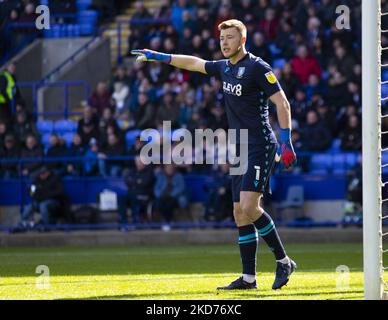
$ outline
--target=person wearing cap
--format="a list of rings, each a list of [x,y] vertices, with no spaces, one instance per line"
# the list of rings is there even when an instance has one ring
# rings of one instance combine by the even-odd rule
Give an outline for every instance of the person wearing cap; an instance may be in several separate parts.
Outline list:
[[[21,217],[21,222],[22,226],[34,226],[33,214],[36,212],[40,213],[41,217],[41,221],[44,226],[46,226],[51,222],[52,218],[62,211],[65,206],[67,197],[61,179],[47,166],[40,167],[34,180],[30,187],[29,191],[32,202],[25,207]]]

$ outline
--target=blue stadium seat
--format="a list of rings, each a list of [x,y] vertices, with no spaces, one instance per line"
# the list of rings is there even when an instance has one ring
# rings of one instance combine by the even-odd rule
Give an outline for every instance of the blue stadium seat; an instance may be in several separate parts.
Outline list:
[[[128,148],[129,148],[135,143],[136,139],[136,137],[140,135],[141,134],[141,130],[137,130],[137,129],[135,130],[131,130],[127,132],[125,138],[126,136],[126,143]]]
[[[92,0],[77,0],[76,4],[77,6],[77,10],[80,11],[87,10],[92,3]]]
[[[37,123],[37,128],[40,133],[43,134],[51,133],[53,130],[53,121],[51,120],[38,120]]]
[[[43,134],[41,139],[41,143],[45,149],[47,149],[50,143],[50,138],[51,134],[49,133],[45,133],[47,134]]]
[[[335,168],[334,166],[332,173],[335,175],[341,175],[341,176],[345,175],[347,171],[343,168]]]
[[[327,151],[331,152],[335,152],[340,151],[341,140],[339,139],[334,139],[332,144],[329,150]]]
[[[355,166],[358,160],[358,154],[356,153],[349,153],[351,152],[343,154],[345,155],[346,166],[348,170],[349,169]]]
[[[94,34],[95,30],[95,26],[92,24],[88,23],[84,23],[79,25],[80,29],[79,27],[80,35],[83,36],[89,36]]]
[[[61,135],[61,136],[65,142],[68,147],[72,144],[74,133],[72,132],[68,132]]]
[[[329,154],[313,154],[311,158],[310,165],[310,169],[311,173],[320,174],[327,174],[330,169],[331,171],[332,165],[332,156]]]
[[[282,51],[278,48],[277,47],[275,44],[271,43],[268,47],[273,56],[275,56],[281,53]]]
[[[274,59],[273,62],[273,68],[276,69],[276,68],[283,69],[284,66],[286,62],[286,60],[282,58],[277,58],[279,59]]]
[[[381,155],[382,155],[381,162],[382,165],[387,164],[388,164],[388,152],[382,152]],[[388,167],[384,167],[383,169],[382,167],[382,174],[388,174]]]
[[[332,162],[333,170],[336,171],[343,171],[345,170],[347,165],[346,162],[346,155],[342,153],[338,153],[340,154],[334,154],[332,157]]]
[[[77,129],[77,122],[72,120],[59,120],[54,123],[54,131],[59,134],[72,132],[70,133],[72,133],[76,131]]]
[[[77,22],[80,24],[91,24],[95,25],[97,21],[98,16],[98,12],[95,10],[84,10],[77,13]]]

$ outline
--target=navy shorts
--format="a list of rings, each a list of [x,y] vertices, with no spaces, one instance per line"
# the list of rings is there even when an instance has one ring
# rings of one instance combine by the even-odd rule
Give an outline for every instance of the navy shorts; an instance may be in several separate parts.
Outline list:
[[[249,145],[248,150],[248,164],[246,173],[242,175],[232,175],[232,192],[233,202],[240,202],[240,191],[248,191],[262,193],[269,192],[269,179],[274,167],[277,148],[277,143],[271,143],[263,146]]]

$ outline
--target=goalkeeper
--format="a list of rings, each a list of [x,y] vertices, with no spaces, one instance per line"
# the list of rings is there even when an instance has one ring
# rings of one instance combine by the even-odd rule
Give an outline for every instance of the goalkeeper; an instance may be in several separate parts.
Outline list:
[[[276,160],[280,160],[281,164],[286,168],[290,167],[296,162],[296,157],[291,141],[291,116],[289,103],[270,66],[260,58],[246,51],[245,46],[247,35],[246,27],[241,21],[233,19],[219,23],[221,51],[226,59],[215,61],[207,61],[193,56],[161,53],[149,50],[131,50],[132,54],[138,55],[137,61],[161,61],[180,68],[220,77],[223,83],[224,100],[230,129],[235,129],[237,133],[237,141],[239,141],[239,129],[248,129],[248,157],[247,170],[244,175],[232,175],[232,189],[234,216],[239,232],[239,245],[242,264],[242,276],[226,286],[218,287],[219,290],[251,289],[257,288],[256,279],[256,256],[258,244],[258,234],[264,239],[274,254],[277,263],[275,279],[272,288],[279,289],[287,283],[291,274],[296,268],[295,262],[288,257],[286,253],[276,228],[270,216],[260,205],[260,201],[269,184],[269,178]],[[278,143],[268,120],[268,98],[276,105],[277,114],[280,127],[280,143]]]

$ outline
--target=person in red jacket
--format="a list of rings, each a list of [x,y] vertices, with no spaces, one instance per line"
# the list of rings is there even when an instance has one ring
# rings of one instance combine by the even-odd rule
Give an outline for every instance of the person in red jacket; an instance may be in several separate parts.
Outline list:
[[[89,99],[89,105],[93,108],[94,112],[100,115],[102,114],[104,109],[113,107],[111,96],[109,92],[107,84],[103,82],[99,82],[97,85],[96,89],[92,94],[92,95]]]
[[[274,9],[270,8],[267,8],[265,12],[265,17],[259,20],[259,29],[264,35],[268,40],[274,40],[277,35],[278,28],[279,26],[279,22],[277,18],[276,17],[276,13]]]
[[[291,64],[293,72],[298,78],[302,85],[307,83],[310,76],[313,74],[320,78],[321,76],[321,69],[318,62],[316,58],[309,54],[307,47],[304,45],[300,45],[297,49],[295,57],[291,59]]]

